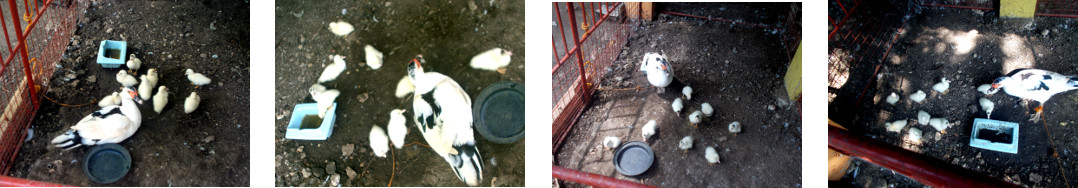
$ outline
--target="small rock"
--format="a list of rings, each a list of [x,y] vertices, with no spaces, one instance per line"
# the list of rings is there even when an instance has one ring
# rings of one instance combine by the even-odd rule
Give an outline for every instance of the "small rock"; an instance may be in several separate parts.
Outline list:
[[[1035,184],[1040,183],[1043,179],[1043,177],[1041,175],[1033,173],[1032,173],[1028,176],[1030,177],[1030,181],[1034,183]]]
[[[208,56],[204,53],[202,53],[201,52],[200,57],[204,58]]]
[[[721,136],[723,137],[719,137],[718,140],[718,141],[722,142],[720,141],[725,141],[729,138],[725,136]]]
[[[350,179],[355,178],[355,177],[357,174],[354,170],[349,167],[346,167],[345,172],[346,170],[346,174],[349,178]]]
[[[335,162],[333,161],[329,161],[331,162],[328,162],[325,169],[327,174],[338,174],[335,171]]]
[[[775,110],[775,106],[773,105],[769,105],[768,104],[767,109],[772,111]]]
[[[474,0],[473,1],[469,1],[468,4],[469,9],[473,11],[477,9],[478,8],[474,1]]]
[[[301,146],[297,148],[296,151],[297,152],[303,152],[304,146]]]
[[[356,96],[357,99],[360,103],[364,103],[368,98],[369,100],[369,96],[368,93],[364,93]]]
[[[338,174],[334,174],[329,177],[330,186],[333,187],[337,187],[339,185],[340,181],[340,175]]]
[[[213,136],[209,136],[202,140],[204,143],[208,143],[214,141],[215,139],[215,137]]]
[[[111,28],[107,28],[106,31],[106,33],[111,33],[112,30],[113,32],[113,28],[109,27]]]
[[[309,168],[303,168],[301,172],[303,177],[306,178],[310,177],[311,173]]]
[[[92,75],[88,76],[87,80],[90,82],[95,82],[97,81],[96,76],[97,75]]]
[[[351,155],[354,151],[355,146],[353,145],[355,144],[347,144],[343,146],[342,147],[341,152],[342,150],[342,156],[347,156]]]

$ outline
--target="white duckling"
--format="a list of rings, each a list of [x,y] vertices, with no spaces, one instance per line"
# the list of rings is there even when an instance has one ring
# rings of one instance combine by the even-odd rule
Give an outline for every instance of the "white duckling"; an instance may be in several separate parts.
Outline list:
[[[918,112],[917,119],[917,123],[921,125],[926,125],[930,122],[929,121],[931,118],[930,114],[922,110]]]
[[[620,144],[620,138],[616,137],[606,137],[603,142],[603,146],[607,149],[616,149]]]
[[[987,95],[991,94],[987,91],[992,88],[992,84],[983,84],[977,87],[977,91],[978,91],[986,95]]]
[[[683,102],[681,98],[677,98],[672,102],[671,106],[673,110],[678,117],[680,117],[680,112],[683,108]]]
[[[735,121],[728,125],[728,130],[732,133],[736,135],[742,131],[742,127],[740,123],[741,122]]]
[[[146,75],[150,83],[150,87],[152,88],[157,87],[159,76],[157,69],[153,68],[151,68],[147,70],[147,74]]]
[[[64,133],[51,140],[51,146],[63,148],[66,150],[85,145],[95,145],[121,142],[133,135],[140,128],[142,117],[137,104],[142,102],[137,95],[137,93],[132,87],[124,87],[120,96],[122,105],[113,105],[102,108],[86,116]]]
[[[194,85],[196,85],[196,89],[200,86],[208,84],[212,81],[211,79],[200,73],[195,72],[191,69],[187,69],[185,73],[185,74],[189,80]]]
[[[415,88],[408,76],[404,76],[398,83],[396,89],[395,96],[398,98],[402,98],[406,97],[410,93],[414,92]]]
[[[389,139],[386,135],[385,131],[377,125],[372,125],[369,137],[370,141],[370,146],[374,155],[378,157],[384,158],[388,155],[385,154],[389,151]]]
[[[697,125],[702,122],[702,117],[703,113],[701,111],[697,110],[696,110],[689,115],[689,119],[691,124],[694,128],[697,128]]]
[[[138,58],[137,58],[135,54],[129,54],[129,59],[126,63],[127,66],[132,73],[137,73],[137,70],[141,67],[142,61]]]
[[[682,90],[683,97],[687,98],[685,99],[687,100],[691,100],[691,97],[693,90],[690,86],[684,86]]]
[[[916,93],[912,94],[911,94],[909,98],[915,102],[919,103],[919,104],[923,102],[927,96],[927,94],[920,90],[919,89]]]
[[[99,106],[100,107],[105,107],[109,106],[120,105],[121,103],[121,98],[119,92],[114,92],[110,95],[106,96],[100,100],[98,104]]]
[[[899,132],[906,126],[908,122],[907,119],[900,119],[902,120],[897,120],[893,122],[891,122],[885,123],[885,129],[891,132]]]
[[[668,62],[666,56],[656,53],[650,52],[646,53],[642,61],[640,70],[645,72],[650,83],[658,89],[659,93],[663,93],[665,89],[674,79],[674,72],[671,66]]]
[[[150,82],[147,75],[141,75],[140,78],[142,80],[138,87],[138,92],[140,97],[144,100],[149,100],[152,95],[153,90],[154,86],[152,86],[152,82]]]
[[[157,94],[153,96],[153,101],[154,107],[153,105],[155,112],[156,112],[160,114],[168,102],[168,95],[169,95],[168,91],[169,91],[167,87],[165,86],[160,86],[158,89]]]
[[[344,36],[354,31],[354,27],[350,24],[341,20],[343,21],[333,22],[329,23],[329,30],[333,33],[338,36]]]
[[[347,67],[346,63],[344,59],[346,57],[339,55],[329,55],[330,59],[332,59],[332,63],[326,66],[320,76],[318,80],[319,83],[323,83],[329,81],[335,80]]]
[[[196,92],[192,92],[186,99],[184,105],[184,112],[189,114],[198,108],[200,101],[200,97]]]
[[[119,83],[125,87],[132,87],[139,83],[139,82],[135,77],[130,75],[125,71],[118,71],[116,78]]]
[[[950,127],[949,126],[949,122],[947,119],[943,118],[931,118],[929,122],[929,126],[930,125],[937,130],[941,132],[944,132],[946,128]]]
[[[991,119],[990,117],[992,112],[994,109],[994,102],[993,102],[988,99],[982,97],[982,98],[979,99],[979,103],[982,108],[986,113],[987,117],[985,118]]]
[[[933,90],[935,90],[941,93],[942,94],[946,94],[947,90],[948,90],[950,81],[946,80],[946,78],[941,77],[941,82],[937,83],[932,86]]]
[[[1049,71],[1037,69],[1018,69],[1013,71],[1005,76],[997,78],[991,87],[988,91],[989,94],[994,94],[1001,88],[1009,95],[1024,99],[1037,101],[1038,105],[1034,110],[1035,112],[1029,121],[1034,121],[1039,120],[1043,110],[1044,103],[1056,94],[1076,89],[1078,89],[1078,77],[1068,75],[1064,75]]]
[[[471,98],[458,83],[449,77],[437,72],[425,72],[421,65],[426,62],[420,54],[409,63],[408,72],[411,81],[415,86],[415,97],[413,97],[413,120],[424,137],[431,149],[444,158],[461,181],[470,186],[477,186],[482,180],[482,159],[477,147],[472,126],[473,119]]]
[[[704,117],[710,117],[713,115],[714,111],[713,107],[708,103],[707,104],[706,102],[701,104],[701,112],[703,112]]]
[[[643,126],[641,132],[642,132],[642,136],[645,141],[650,137],[655,134],[656,134],[657,129],[657,125],[655,120],[650,120]]]
[[[911,127],[908,132],[906,140],[907,139],[909,142],[914,143],[920,143],[923,133],[921,130],[915,127]]]
[[[481,53],[473,57],[470,61],[470,67],[477,69],[493,71],[497,71],[504,74],[506,66],[510,63],[512,52],[505,50],[501,48],[494,48],[487,51]]]
[[[400,149],[404,146],[405,138],[408,133],[408,130],[405,124],[406,120],[403,114],[406,111],[403,109],[395,109],[390,111],[390,119],[387,126],[389,136],[390,140],[396,149]]]
[[[693,144],[693,137],[691,136],[686,136],[682,139],[680,140],[678,145],[679,149],[683,150],[683,152],[687,152],[687,150],[692,148]]]
[[[900,99],[900,98],[896,93],[892,92],[891,95],[888,96],[886,100],[886,102],[892,105],[893,105],[899,101]]]
[[[379,51],[372,46],[367,44],[364,48],[364,50],[366,55],[365,57],[367,65],[371,67],[371,69],[375,70],[379,69],[382,65],[383,53]]]
[[[710,146],[705,149],[705,157],[708,162],[712,165],[720,163],[720,158],[718,154],[714,148]]]
[[[313,100],[317,101],[317,106],[319,110],[319,117],[323,119],[325,115],[332,106],[336,98],[340,95],[340,91],[336,89],[331,89],[327,90],[327,88],[319,84],[314,84],[309,88],[309,92]]]

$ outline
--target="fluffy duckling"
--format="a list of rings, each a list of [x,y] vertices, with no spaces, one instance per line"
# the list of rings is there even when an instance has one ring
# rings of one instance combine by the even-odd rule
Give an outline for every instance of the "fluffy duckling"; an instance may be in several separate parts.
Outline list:
[[[143,81],[139,84],[138,91],[139,97],[143,100],[148,100],[151,96],[152,98],[152,92],[154,87],[152,84],[149,80],[147,75],[141,75],[140,78]]]
[[[927,96],[923,91],[919,90],[916,93],[912,94],[911,94],[909,98],[915,102],[919,103],[919,104],[923,102]]]
[[[945,129],[949,127],[949,123],[947,119],[943,118],[931,118],[929,121],[929,125],[930,125],[937,130],[941,132],[945,132]]]
[[[697,125],[702,121],[702,117],[703,113],[701,111],[697,110],[696,110],[689,115],[689,119],[691,124],[694,128],[697,128]]]
[[[473,57],[470,62],[470,66],[476,69],[495,71],[504,74],[505,72],[505,67],[510,63],[512,52],[505,50],[501,48],[494,48],[487,51],[481,53]]]
[[[129,54],[129,59],[126,63],[127,66],[132,73],[137,73],[137,71],[141,66],[142,62],[141,60],[137,58],[135,54]]]
[[[718,154],[714,148],[709,146],[705,150],[705,157],[708,162],[712,165],[720,163],[720,159]]]
[[[732,133],[736,135],[742,131],[742,127],[740,123],[738,121],[734,121],[728,125],[728,130]]]
[[[415,88],[414,84],[411,81],[408,76],[404,76],[398,83],[396,89],[395,96],[399,98],[403,98],[409,94],[413,92],[414,92]]]
[[[931,117],[928,113],[922,110],[920,111],[919,111],[917,116],[918,118],[917,120],[918,124],[922,125],[926,125],[928,124]]]
[[[340,95],[340,91],[336,89],[331,89],[327,90],[327,88],[319,84],[314,84],[309,88],[309,92],[312,98],[317,102],[317,106],[319,109],[319,117],[323,119],[325,115],[332,106],[335,99]]]
[[[921,130],[915,127],[911,127],[908,132],[906,140],[912,143],[920,143],[923,133]]]
[[[185,74],[189,80],[194,85],[196,85],[196,89],[200,86],[208,84],[212,81],[211,79],[200,73],[195,72],[191,69],[187,69]]]
[[[390,119],[387,126],[389,137],[393,144],[396,149],[401,149],[405,143],[405,138],[408,133],[408,130],[405,124],[406,120],[403,114],[406,111],[403,109],[395,109],[390,112]]]
[[[330,59],[332,59],[332,63],[326,66],[318,79],[318,83],[323,83],[329,81],[335,80],[346,68],[346,63],[344,59],[346,57],[339,55],[329,55]]]
[[[941,76],[941,82],[938,83],[933,85],[932,88],[942,94],[946,94],[947,90],[948,90],[950,81],[946,80],[946,78],[942,78]]]
[[[891,95],[888,96],[886,100],[886,102],[892,105],[893,105],[899,101],[900,99],[900,98],[896,93],[892,92]]]
[[[156,112],[160,114],[165,106],[168,102],[168,93],[169,89],[164,86],[160,86],[158,89],[157,94],[153,96],[154,109],[155,111]]]
[[[710,104],[705,102],[701,104],[701,110],[703,113],[704,117],[709,117],[713,115],[714,111],[714,110]]]
[[[979,101],[980,105],[982,108],[986,113],[988,119],[990,119],[991,114],[994,108],[994,102],[993,102],[988,99],[984,98],[980,98]]]
[[[341,20],[343,21],[333,22],[329,23],[329,30],[333,33],[338,36],[344,36],[354,31],[354,27],[350,24]]]
[[[186,99],[184,105],[184,112],[189,114],[198,108],[200,101],[200,97],[196,92],[192,92]]]
[[[373,125],[369,136],[370,142],[370,146],[374,155],[378,157],[385,158],[386,154],[389,150],[389,140],[384,130],[377,125]]]
[[[893,132],[899,132],[906,126],[908,122],[907,119],[902,119],[893,122],[885,123],[885,127],[888,131]]]
[[[989,91],[992,87],[992,85],[990,84],[983,84],[977,87],[977,91],[978,91],[986,95],[992,95],[989,92]]]
[[[379,51],[372,46],[367,44],[364,48],[364,49],[366,56],[365,58],[367,62],[366,63],[374,70],[375,70],[379,69],[382,65],[383,53]]]
[[[120,105],[121,103],[121,98],[119,93],[117,92],[113,92],[112,94],[105,97],[101,99],[102,100],[98,102],[99,107],[105,107],[109,106]]]
[[[607,149],[613,149],[617,148],[620,144],[620,138],[616,137],[606,137],[603,142],[603,146]]]
[[[657,129],[656,121],[655,120],[651,120],[645,124],[642,128],[642,137],[643,137],[645,141],[650,137],[656,133]]]
[[[673,110],[678,117],[680,117],[680,112],[683,108],[683,101],[680,99],[682,98],[677,98],[672,102],[671,106]]]
[[[687,100],[691,100],[691,97],[693,90],[690,86],[685,86],[682,91],[683,95]]]
[[[683,150],[683,152],[687,152],[687,150],[692,148],[693,144],[693,137],[691,136],[687,136],[680,140],[679,145],[678,144],[679,149]]]
[[[151,68],[147,70],[147,74],[146,75],[150,83],[150,87],[152,88],[157,87],[159,76],[157,69],[153,68]]]
[[[118,72],[116,76],[117,81],[123,85],[125,87],[132,87],[139,83],[139,82],[135,77],[130,75],[125,71],[118,71]]]

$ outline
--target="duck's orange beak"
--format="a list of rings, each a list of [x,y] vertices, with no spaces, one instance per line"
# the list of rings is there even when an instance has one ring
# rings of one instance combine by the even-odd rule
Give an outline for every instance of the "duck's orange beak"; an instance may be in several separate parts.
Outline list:
[[[143,102],[139,96],[137,92],[137,91],[130,89],[126,89],[126,94],[127,94],[131,97],[133,101],[140,105],[143,103]]]
[[[417,68],[421,68],[421,63],[415,58],[413,58],[412,61],[416,66]],[[420,57],[422,56],[417,56]]]

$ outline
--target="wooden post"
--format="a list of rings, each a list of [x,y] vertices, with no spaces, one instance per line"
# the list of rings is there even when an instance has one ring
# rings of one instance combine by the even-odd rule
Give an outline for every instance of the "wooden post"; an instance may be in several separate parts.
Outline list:
[[[1035,12],[1037,1],[1035,0],[1000,0],[1000,17],[1017,18],[1032,18]]]
[[[652,21],[654,16],[654,7],[652,2],[645,2],[641,4],[641,13],[644,19],[648,21]]]

